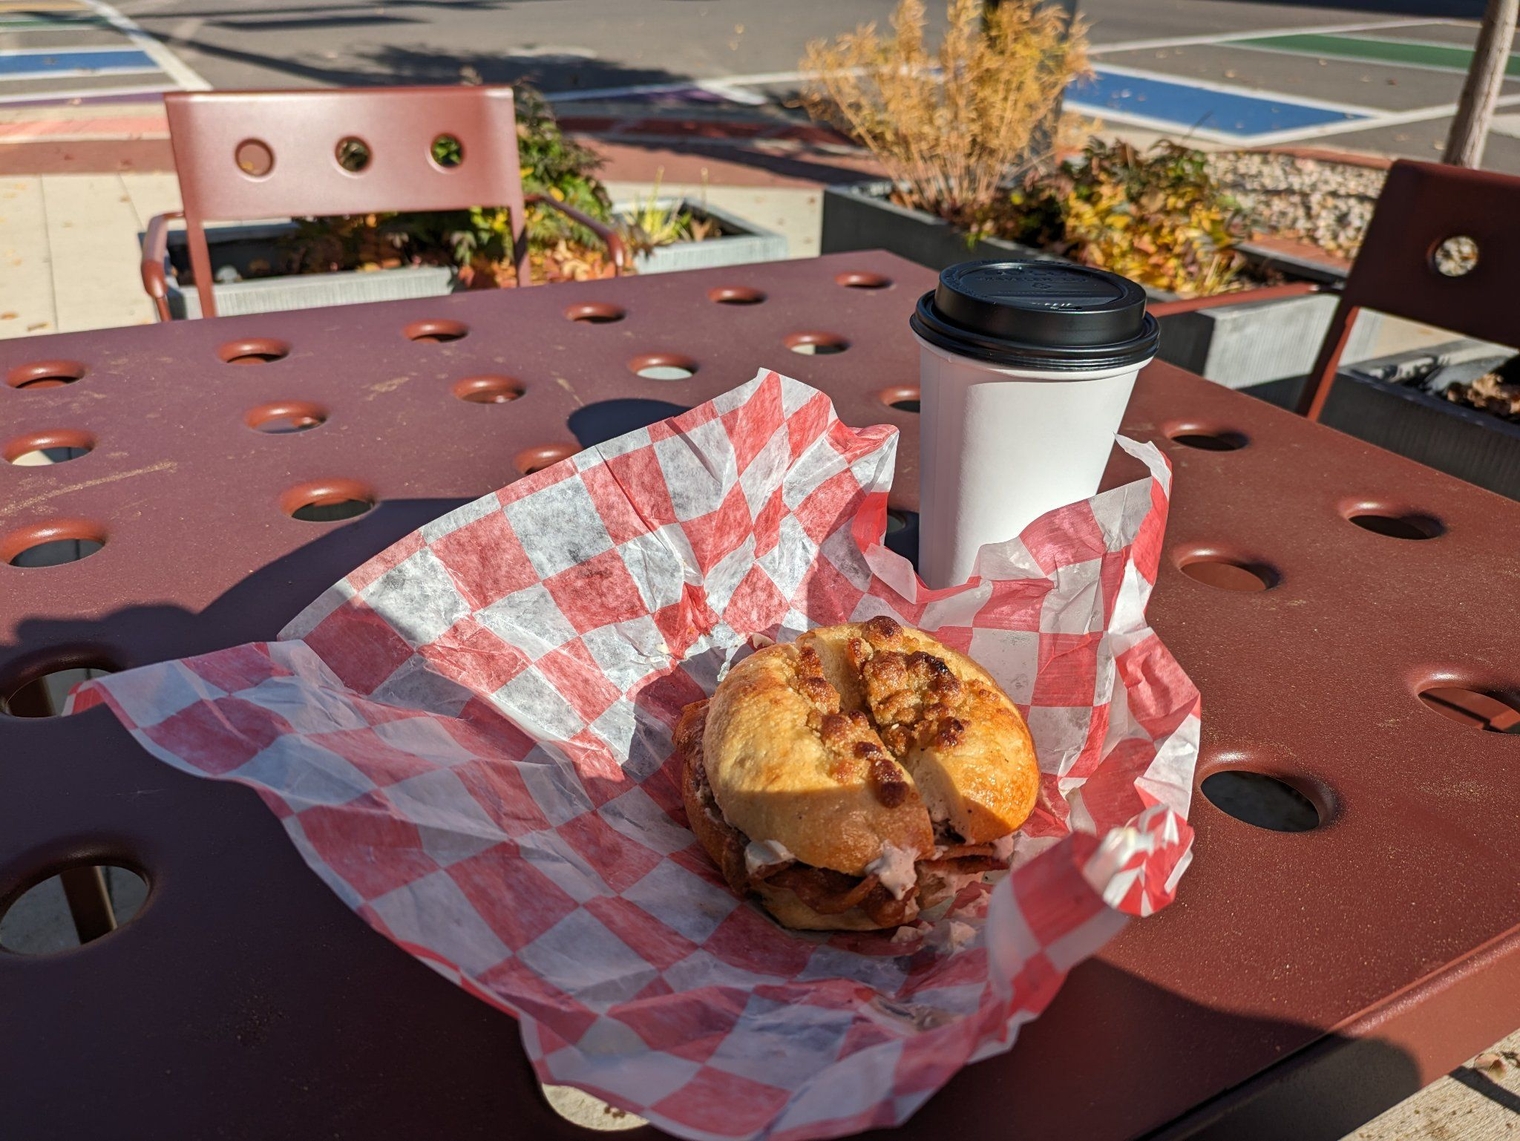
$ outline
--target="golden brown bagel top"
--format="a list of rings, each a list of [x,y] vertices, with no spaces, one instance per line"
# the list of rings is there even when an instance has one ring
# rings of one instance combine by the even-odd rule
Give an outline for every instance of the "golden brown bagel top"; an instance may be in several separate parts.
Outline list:
[[[1018,711],[981,667],[923,633],[880,616],[867,622],[815,629],[790,644],[768,647],[735,666],[717,689],[709,708],[702,746],[712,792],[727,821],[752,839],[777,841],[802,862],[859,876],[890,847],[925,856],[935,847],[934,822],[945,821],[970,843],[987,842],[1015,831],[1032,810],[1038,777],[1032,744]]]

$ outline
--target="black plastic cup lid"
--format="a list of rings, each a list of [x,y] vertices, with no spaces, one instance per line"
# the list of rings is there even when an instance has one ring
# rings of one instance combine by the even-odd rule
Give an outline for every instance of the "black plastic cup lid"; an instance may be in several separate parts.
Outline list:
[[[957,355],[1003,367],[1058,371],[1096,370],[1137,365],[1154,356],[1159,342],[1159,325],[1145,310],[1146,296],[1142,288],[1125,277],[1102,270],[1056,262],[999,260],[960,263],[942,271],[937,289],[920,298],[909,325],[922,340]]]

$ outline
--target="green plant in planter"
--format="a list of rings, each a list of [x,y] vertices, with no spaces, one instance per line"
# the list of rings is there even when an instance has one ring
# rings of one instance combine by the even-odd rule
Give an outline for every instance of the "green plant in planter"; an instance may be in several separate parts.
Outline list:
[[[666,204],[661,201],[661,186],[664,172],[662,167],[648,197],[635,202],[632,210],[618,221],[625,242],[636,252],[645,253],[657,248],[684,241],[700,241],[720,236],[717,224],[709,218],[701,217],[686,209],[680,200]],[[703,203],[705,207],[706,192],[704,172]]]
[[[1064,162],[1054,173],[1030,179],[991,214],[979,230],[1063,253],[1082,263],[1112,270],[1149,286],[1193,297],[1227,289],[1244,261],[1234,248],[1246,232],[1243,211],[1209,176],[1205,154],[1166,140],[1143,152],[1129,143],[1091,139],[1078,160]]]

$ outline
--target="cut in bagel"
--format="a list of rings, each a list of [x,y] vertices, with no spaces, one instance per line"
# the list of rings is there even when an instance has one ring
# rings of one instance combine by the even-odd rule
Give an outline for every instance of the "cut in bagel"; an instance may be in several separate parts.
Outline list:
[[[786,926],[811,929],[872,929],[902,924],[974,876],[1007,864],[1011,836],[1033,809],[1039,779],[1032,743],[1019,711],[983,669],[926,634],[880,616],[867,622],[815,629],[789,644],[766,647],[733,668],[710,700],[686,707],[676,739],[683,761],[683,796],[692,828],[735,892],[754,894]]]

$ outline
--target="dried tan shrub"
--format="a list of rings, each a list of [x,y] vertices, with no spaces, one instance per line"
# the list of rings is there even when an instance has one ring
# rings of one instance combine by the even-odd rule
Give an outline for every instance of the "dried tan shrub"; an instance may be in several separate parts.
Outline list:
[[[972,222],[985,213],[1007,184],[1047,157],[1052,146],[1045,129],[1069,81],[1087,73],[1085,24],[1078,18],[1068,27],[1060,8],[1030,0],[1007,0],[990,10],[979,0],[949,0],[945,35],[936,53],[927,48],[923,0],[902,0],[891,19],[891,35],[881,35],[872,23],[834,40],[810,43],[804,57],[804,105],[815,118],[832,123],[870,149],[898,187],[897,201],[957,221]]]

